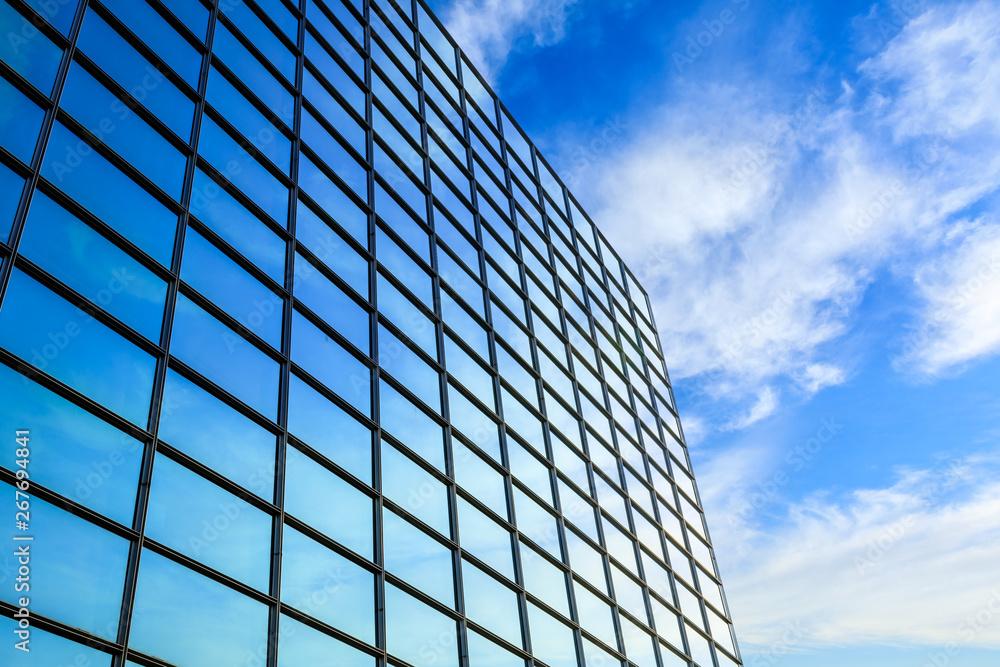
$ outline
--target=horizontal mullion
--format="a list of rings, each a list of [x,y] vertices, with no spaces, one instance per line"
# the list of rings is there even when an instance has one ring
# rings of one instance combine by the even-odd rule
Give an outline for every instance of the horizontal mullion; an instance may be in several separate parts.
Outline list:
[[[262,67],[268,71],[275,81],[293,95],[297,93],[294,83],[288,81],[284,74],[271,62],[249,37],[244,34],[229,17],[223,13],[219,12],[217,21],[226,27],[238,41]],[[296,48],[292,55],[296,55],[298,51]]]
[[[197,167],[209,175],[212,181],[234,199],[263,224],[285,242],[289,242],[290,238],[287,229],[276,221],[236,185],[229,180],[225,173],[215,166],[206,158],[199,154],[197,158]],[[197,214],[190,215],[197,218]]]
[[[280,364],[284,361],[284,357],[268,343],[258,335],[233,317],[213,301],[199,292],[186,282],[181,281],[179,285],[179,292],[221,323],[227,326],[236,335],[244,339],[272,360]]]
[[[88,634],[83,631],[49,618],[34,611],[30,611],[30,625],[61,638],[73,641],[84,646],[107,653],[112,657],[121,653],[123,646]],[[6,618],[13,618],[19,610],[19,606],[0,600],[0,615]]]
[[[219,57],[212,55],[211,68],[216,70],[225,78],[227,83],[233,87],[259,112],[274,126],[275,130],[291,141],[296,138],[290,124],[277,115],[269,106],[259,98],[255,91],[251,88],[241,79]]]
[[[334,98],[342,105],[344,111],[360,125],[366,132],[370,129],[366,119],[357,113],[350,103],[328,79],[310,61],[306,61],[305,67],[330,96]],[[325,119],[323,115],[312,102],[309,97],[304,95],[302,99],[314,116]],[[367,88],[363,82],[359,85],[362,90],[367,91]]]
[[[212,395],[227,406],[277,437],[282,433],[278,426],[269,419],[250,407],[244,404],[189,365],[175,357],[171,356],[168,362],[168,368],[206,392]]]
[[[300,242],[296,241],[296,252],[306,259],[312,267],[343,290],[356,302],[370,309],[371,300],[369,295],[356,293],[355,288],[350,285],[315,252]],[[339,235],[336,229],[331,229],[331,233],[338,234],[338,240],[347,245],[361,256],[365,261],[370,263],[374,258],[367,249],[362,247],[352,238]]]
[[[282,298],[288,298],[289,293],[284,287],[242,254],[217,233],[194,216],[189,216],[188,225],[208,240],[243,269],[249,273],[271,291]]]
[[[285,173],[248,138],[243,135],[227,118],[212,105],[206,101],[205,106],[205,115],[218,125],[244,151],[258,162],[263,168],[286,188],[291,189],[294,183],[289,175]]]
[[[243,0],[243,4],[247,6],[251,12],[259,18],[268,30],[270,30],[282,43],[287,48],[291,51],[293,55],[298,55],[298,49],[297,44],[284,33],[270,17],[254,0]],[[296,16],[300,21],[302,17]]]
[[[385,655],[383,651],[374,648],[350,635],[307,614],[302,612],[286,603],[279,604],[279,610],[282,615],[286,615],[294,620],[323,633],[329,635],[343,643],[372,657],[379,658]]]

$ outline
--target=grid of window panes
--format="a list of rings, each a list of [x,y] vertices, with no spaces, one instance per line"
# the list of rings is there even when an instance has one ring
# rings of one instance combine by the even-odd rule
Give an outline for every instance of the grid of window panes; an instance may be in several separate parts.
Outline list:
[[[0,260],[0,396],[1,480],[13,498],[15,429],[30,429],[32,654],[13,649],[16,556],[5,548],[0,570],[4,664],[217,667],[404,664],[476,667],[606,665],[731,667],[740,664],[646,295],[471,66],[419,1],[387,0],[0,0]]]

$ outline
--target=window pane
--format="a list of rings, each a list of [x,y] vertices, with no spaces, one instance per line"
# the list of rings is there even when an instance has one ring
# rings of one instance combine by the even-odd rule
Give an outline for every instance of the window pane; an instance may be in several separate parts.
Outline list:
[[[577,608],[581,626],[609,646],[618,650],[618,643],[616,637],[614,625],[614,612],[608,604],[588,589],[577,582],[573,582]]]
[[[448,495],[446,487],[435,478],[389,444],[383,441],[382,446],[382,490],[384,495],[422,521],[446,536],[451,537],[448,506]]]
[[[276,116],[289,124],[294,115],[294,102],[290,93],[236,38],[230,30],[220,21],[216,24],[213,51],[241,81],[253,91]]]
[[[372,431],[341,409],[293,374],[289,391],[289,432],[338,465],[367,484],[372,484]]]
[[[535,501],[516,487],[514,491],[516,517],[518,530],[536,544],[545,549],[558,558],[560,553],[558,524],[554,516],[547,512]]]
[[[95,12],[87,12],[78,40],[78,47],[121,86],[161,120],[185,142],[190,140],[195,108],[194,102],[184,94],[168,79],[130,45]],[[111,122],[129,109],[121,104],[115,110],[115,116],[106,116]]]
[[[5,433],[29,427],[32,454],[31,480],[104,515],[124,525],[131,526],[143,449],[143,444],[6,367],[0,365],[0,403],[4,408],[0,413],[0,427]],[[5,466],[13,467],[12,457],[4,461]]]
[[[442,472],[446,472],[444,444],[444,429],[425,413],[386,382],[382,381],[380,385],[380,419],[383,429]]]
[[[116,639],[128,557],[128,542],[83,520],[34,497],[30,504],[31,528],[35,542],[15,544],[12,551],[28,543],[30,557],[30,593],[31,611],[112,641]],[[26,592],[16,592],[11,578],[7,585],[0,587],[0,599],[13,604]],[[3,489],[14,497],[13,488],[5,485]]]
[[[26,164],[30,164],[38,139],[44,114],[43,110],[34,103],[5,79],[0,78],[0,113],[0,145]],[[9,6],[5,5],[6,11],[13,11]],[[38,33],[39,38],[45,38]]]
[[[34,28],[28,20],[6,3],[0,3],[0,29],[6,37],[0,41],[0,58],[47,96],[51,91],[63,52],[44,35]],[[64,12],[71,21],[73,12],[68,7]]]
[[[441,409],[440,386],[440,376],[438,372],[383,326],[378,327],[378,341],[379,347],[378,358],[380,366],[406,387],[427,405],[439,413]]]
[[[35,193],[19,247],[19,252],[73,289],[155,342],[159,343],[167,288],[166,283],[98,233],[43,194]],[[65,243],[53,243],[52,239],[63,239]]]
[[[309,615],[370,644],[375,645],[375,576],[343,557],[286,525],[283,535],[281,597],[282,601]]]
[[[206,37],[209,18],[209,10],[204,7],[198,0],[164,0],[164,4],[192,31],[199,40],[204,41]]]
[[[99,667],[110,667],[112,658],[109,654],[101,652],[36,628],[32,628],[29,645],[30,652],[22,651],[14,645],[20,639],[13,639],[19,623],[15,620],[5,616],[0,618],[0,634],[11,639],[4,642],[0,649],[0,663],[13,667],[37,667],[41,665],[55,665]]]
[[[262,591],[267,592],[270,567],[271,517],[180,465],[160,455],[155,460],[147,514],[146,535],[154,540]]]
[[[554,609],[568,617],[570,616],[567,594],[566,577],[564,572],[523,543],[520,550],[522,569],[526,591],[540,599]]]
[[[276,437],[193,383],[172,371],[167,372],[158,435],[160,439],[267,500],[273,499]]]
[[[504,519],[509,519],[504,481],[503,475],[490,466],[478,455],[458,440],[453,438],[452,442],[454,455],[455,475],[458,484],[471,493],[475,494],[476,498]]]
[[[210,70],[206,100],[254,146],[259,150],[285,174],[290,173],[291,151],[291,141],[277,129],[271,119],[263,114],[240,93],[230,81],[213,66]]]
[[[470,628],[467,635],[468,644],[469,662],[470,667],[524,667],[525,661],[489,640]]]
[[[295,297],[366,355],[370,354],[371,319],[369,313],[302,256],[297,253],[295,261],[295,280],[294,291]],[[342,248],[348,252],[358,257],[351,249]]]
[[[346,547],[369,559],[373,558],[373,500],[296,449],[290,446],[287,453],[286,468],[285,508],[288,513],[305,522]]]
[[[174,241],[177,230],[177,215],[169,211],[157,200],[61,124],[56,122],[48,141],[41,174],[90,211],[163,265],[170,266]]]
[[[299,200],[296,223],[296,238],[320,260],[330,268],[366,300],[370,300],[369,279],[369,263],[353,249],[349,247],[333,229],[304,203]]]
[[[384,555],[386,571],[406,581],[443,604],[454,608],[455,598],[455,585],[453,573],[453,556],[452,551],[398,515],[387,508],[383,510]]]
[[[517,594],[469,562],[463,561],[462,565],[466,612],[469,619],[519,647],[523,647],[522,635]]]
[[[155,360],[99,323],[90,316],[59,297],[20,271],[15,270],[12,274],[0,318],[0,344],[41,370],[50,374],[140,426],[147,425],[155,368]]]
[[[193,228],[189,228],[185,235],[183,260],[181,270],[181,278],[204,296],[210,299],[242,325],[276,348],[280,348],[284,305],[283,299],[267,288]]]
[[[187,158],[78,64],[74,62],[69,72],[60,102],[61,106],[71,114],[98,138],[114,150],[175,200],[180,200]]]
[[[604,560],[598,551],[572,530],[568,529],[565,532],[571,567],[573,571],[581,576],[603,593],[609,593],[604,566]]]
[[[193,47],[185,40],[158,14],[144,0],[107,0],[103,4],[121,21],[144,42],[148,45],[159,55],[183,78],[193,87],[197,89],[202,59]]]
[[[528,607],[529,625],[533,654],[536,659],[543,661],[551,667],[577,667],[578,663],[574,641],[574,634],[572,630],[535,605],[529,602]]]
[[[500,460],[500,446],[499,425],[494,421],[477,405],[467,398],[463,392],[449,382],[448,388],[449,406],[449,414],[453,428],[458,430],[481,449],[498,461]]]
[[[470,553],[510,579],[514,581],[513,556],[511,534],[508,529],[497,523],[464,499],[459,496],[458,501],[459,531],[462,549]]]
[[[25,183],[24,179],[10,170],[0,163],[0,243],[7,243],[19,202]]]
[[[311,160],[305,154],[301,154],[299,168],[299,186],[350,235],[364,247],[368,248],[368,216],[339,186],[334,184],[325,173]]]
[[[365,365],[300,313],[296,312],[293,316],[291,359],[366,416],[371,416],[371,385],[372,371]]]
[[[200,169],[196,168],[191,203],[191,213],[218,234],[239,252],[255,264],[279,284],[284,284],[284,274],[286,245],[277,235]]]
[[[239,663],[267,644],[268,607],[146,549],[142,554],[138,577],[130,638],[130,648],[185,667],[214,667]]]
[[[389,320],[398,328],[414,343],[432,358],[438,359],[436,335],[436,327],[431,320],[380,273],[378,277],[377,287],[378,305],[380,314]]]
[[[425,665],[439,667],[459,667],[457,625],[455,621],[419,601],[389,583],[385,585],[386,646],[389,653],[414,665]]]
[[[276,416],[278,397],[279,364],[181,294],[177,301],[173,331],[171,353],[264,415],[272,419]]]
[[[305,664],[311,667],[376,667],[376,659],[372,656],[363,653],[354,648],[297,621],[282,614],[280,623],[277,667],[300,667]]]

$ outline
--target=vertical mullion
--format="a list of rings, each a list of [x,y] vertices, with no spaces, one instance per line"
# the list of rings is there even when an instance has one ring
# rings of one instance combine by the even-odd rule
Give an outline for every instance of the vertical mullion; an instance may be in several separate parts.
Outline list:
[[[285,494],[285,466],[288,448],[288,422],[291,375],[291,330],[294,308],[294,270],[297,247],[296,236],[296,226],[299,195],[299,173],[301,138],[302,95],[304,75],[306,24],[305,20],[306,0],[299,0],[299,21],[296,37],[297,53],[294,106],[292,122],[293,135],[290,168],[291,185],[288,206],[286,227],[289,233],[289,240],[286,247],[284,286],[287,296],[284,302],[281,343],[282,360],[279,391],[278,424],[281,430],[275,456],[274,503],[279,509],[273,520],[271,553],[270,594],[276,601],[269,611],[268,643],[266,664],[270,667],[277,667],[279,650],[281,599],[280,593],[283,550],[283,533],[285,522],[284,498]]]
[[[149,417],[149,424],[153,439],[149,444],[142,462],[133,528],[139,533],[139,538],[131,546],[119,632],[119,641],[125,648],[119,664],[124,665],[130,656],[128,647],[138,574],[145,537],[144,532],[152,472],[155,459],[162,399],[169,357],[172,328],[180,281],[179,277],[185,236],[188,223],[191,194],[197,162],[197,147],[199,141],[211,58],[215,24],[218,10],[213,6],[209,18],[209,26],[201,68],[191,140],[192,150],[186,165],[181,203],[183,211],[178,219],[171,265],[172,276],[169,283],[165,305],[160,343],[165,355],[158,361]]]

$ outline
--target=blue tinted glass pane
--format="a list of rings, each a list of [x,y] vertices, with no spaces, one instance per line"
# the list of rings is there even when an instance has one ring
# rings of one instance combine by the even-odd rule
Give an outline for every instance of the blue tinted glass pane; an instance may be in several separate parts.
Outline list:
[[[470,628],[467,637],[468,641],[469,667],[524,667],[525,661],[495,644]],[[588,667],[601,667],[591,665]]]
[[[418,309],[414,304],[379,273],[377,285],[378,305],[380,313],[386,317],[425,352],[434,359],[438,359],[436,336],[436,328],[423,312]]]
[[[390,510],[383,510],[384,560],[386,570],[404,580],[440,602],[450,607],[454,607],[455,599],[455,584],[453,574],[452,551]]]
[[[0,145],[24,162],[30,165],[38,138],[44,114],[42,110],[5,79],[0,78]]]
[[[136,424],[144,427],[147,423],[155,369],[155,360],[89,316],[19,271],[14,270],[0,315],[0,344],[41,370],[52,375]]]
[[[500,437],[498,424],[488,417],[479,406],[474,404],[456,387],[449,383],[448,389],[449,403],[449,413],[453,429],[457,429],[482,450],[498,461],[500,460]]]
[[[299,168],[299,183],[301,188],[305,192],[350,235],[364,247],[368,248],[368,217],[353,200],[305,155],[301,153]]]
[[[508,513],[504,480],[500,473],[487,464],[482,458],[458,440],[453,438],[452,442],[454,454],[455,475],[457,483],[471,493],[475,494],[478,499],[498,515],[507,520]]]
[[[35,498],[30,501],[30,534],[35,541],[26,543],[30,563],[30,610],[112,641],[116,638],[128,558],[128,542],[60,509]],[[26,592],[17,593],[13,585],[0,587],[0,599],[13,604]],[[13,499],[13,486],[5,488]],[[11,550],[21,548],[23,544],[16,544]]]
[[[419,268],[416,262],[410,257],[390,238],[378,229],[377,234],[377,258],[379,263],[386,268],[388,273],[399,281],[429,309],[434,309],[433,288],[431,280],[427,273]]]
[[[463,560],[462,569],[466,611],[468,618],[495,633],[516,646],[523,647],[522,635],[517,594],[472,564]]]
[[[223,8],[226,14],[245,37],[249,38],[262,53],[288,81],[294,80],[296,68],[296,58],[278,38],[250,9],[245,3],[228,3]],[[287,15],[287,11],[282,8],[279,12]]]
[[[302,122],[302,138],[327,166],[333,169],[337,176],[360,197],[367,200],[367,170],[352,157],[339,141],[334,138],[308,111],[304,110]]]
[[[383,381],[380,385],[380,419],[383,429],[442,472],[445,472],[444,429],[390,385]]]
[[[554,516],[545,511],[540,504],[515,487],[514,492],[514,504],[518,530],[525,536],[557,557],[560,555],[559,536],[558,524]]]
[[[193,383],[171,371],[167,374],[158,435],[160,439],[267,500],[273,499],[276,437]]]
[[[356,489],[294,448],[289,448],[286,464],[285,508],[288,513],[303,521],[359,554],[369,559],[373,558],[373,500]]]
[[[447,488],[438,480],[389,444],[383,441],[382,446],[382,492],[386,497],[405,509],[411,514],[446,536],[451,536],[449,517]]]
[[[217,22],[213,46],[213,51],[244,84],[248,86],[275,115],[289,125],[294,117],[294,101],[290,92],[277,80],[268,71],[236,38],[222,22]]]
[[[276,416],[278,397],[279,364],[265,355],[257,348],[182,295],[178,298],[175,314],[171,353],[209,378],[262,414],[272,419]]]
[[[370,354],[371,319],[368,312],[348,296],[302,256],[296,254],[294,291],[295,297],[365,354]],[[344,248],[345,251],[357,256],[352,250]]]
[[[165,19],[155,12],[145,0],[107,0],[103,4],[121,21],[144,42],[150,46],[171,67],[194,88],[198,89],[198,81],[202,62],[202,58],[193,47],[176,32]]]
[[[93,649],[35,628],[30,628],[30,638],[25,646],[29,651],[22,650],[15,645],[23,640],[16,638],[15,632],[18,628],[18,621],[6,617],[0,617],[0,634],[9,639],[0,646],[0,663],[13,667],[40,667],[52,665],[71,667],[83,666],[94,667],[111,667],[111,656]]]
[[[19,13],[6,3],[0,3],[0,33],[6,37],[0,41],[0,58],[47,96],[51,91],[63,52]],[[69,10],[70,19],[73,13]]]
[[[194,102],[187,97],[155,67],[142,56],[97,14],[89,12],[83,24],[78,41],[78,47],[137,100],[156,115],[185,142],[190,140],[195,107]],[[128,109],[122,104],[115,107],[115,114],[105,116],[113,123],[117,117],[127,113]]]
[[[414,665],[432,664],[438,667],[459,667],[458,640],[456,622],[388,583],[385,587],[385,598],[386,646],[389,653]],[[428,655],[433,656],[433,662]]]
[[[288,190],[252,156],[210,118],[204,117],[199,142],[199,153],[228,178],[230,182],[238,188],[260,207],[262,211],[284,228],[287,223]]]
[[[19,249],[22,254],[75,290],[153,341],[159,342],[167,288],[166,283],[88,226],[43,194],[37,192],[32,201]],[[62,243],[52,243],[52,239],[62,239]]]
[[[538,659],[543,661],[551,667],[579,667],[574,643],[574,634],[572,630],[558,621],[552,616],[535,605],[529,602],[528,606],[529,628],[533,654]]]
[[[372,483],[372,434],[370,430],[317,392],[297,377],[292,376],[289,392],[289,407],[288,426],[289,432],[344,469],[369,485]]]
[[[262,591],[266,591],[269,582],[271,517],[205,479],[163,456],[157,456],[155,461],[145,529],[148,537]]]
[[[32,7],[62,33],[68,36],[71,28],[74,15],[78,2],[77,0],[26,0],[26,3]]]
[[[162,0],[164,5],[192,31],[199,40],[204,41],[206,37],[209,18],[209,10],[197,0]]]
[[[68,75],[61,99],[61,105],[86,127],[172,197],[179,200],[182,188],[186,158],[159,134],[133,112],[78,64],[74,64]]]
[[[360,155],[365,156],[367,152],[366,140],[367,132],[347,110],[344,104],[340,100],[333,97],[328,91],[312,74],[309,70],[304,70],[304,94],[316,107],[322,116],[330,122],[333,126],[349,143]],[[348,82],[349,87],[357,92],[357,86],[352,82]],[[329,78],[333,78],[330,72],[323,72]]]
[[[4,432],[13,432],[17,429],[30,429],[31,480],[125,525],[131,526],[143,448],[141,443],[4,366],[0,369],[0,403],[5,407],[0,413],[0,425]],[[9,467],[13,466],[13,458],[4,463]]]
[[[370,644],[375,645],[375,576],[343,557],[286,525],[283,532],[282,556],[281,600],[307,614]]]
[[[458,503],[459,529],[462,548],[510,579],[514,580],[512,538],[511,532],[459,496]]]
[[[384,327],[380,326],[378,333],[379,352],[378,357],[380,366],[398,380],[419,398],[436,411],[441,412],[440,377],[438,372]]]
[[[185,667],[214,667],[239,664],[256,654],[259,648],[267,645],[268,607],[150,551],[144,551],[141,557],[130,638],[130,648]]]
[[[4,165],[0,165],[0,242],[7,242],[25,182],[23,178],[11,171]]]
[[[549,561],[539,555],[529,547],[523,544],[520,550],[522,562],[522,569],[526,589],[554,609],[569,617],[569,612],[565,574]]]
[[[369,300],[369,262],[347,245],[318,215],[300,201],[298,207],[296,226],[296,238],[320,260],[330,268],[365,299]]]
[[[286,247],[284,242],[241,204],[200,169],[196,169],[192,194],[191,212],[220,236],[277,282],[283,283]]]
[[[347,401],[354,407],[367,416],[371,416],[371,383],[372,371],[353,356],[345,349],[299,313],[294,313],[293,318],[291,356],[292,360]]]
[[[167,210],[154,198],[57,121],[48,141],[41,174],[164,266],[169,266],[177,227],[177,215]]]
[[[286,616],[282,616],[280,622],[278,654],[277,663],[278,667],[299,667],[306,664],[312,667],[376,667],[376,659],[372,656],[363,653],[352,647]]]
[[[291,143],[284,135],[279,133],[271,121],[246,99],[214,66],[210,71],[207,100],[215,108],[259,150],[287,175],[290,171]]]
[[[205,296],[209,298],[248,329],[276,348],[280,348],[283,313],[283,299],[267,288],[202,236],[196,230],[189,228],[185,236],[181,278]]]

